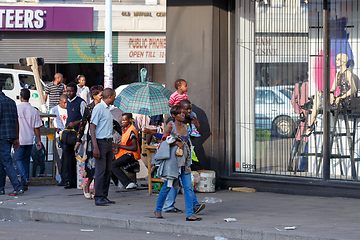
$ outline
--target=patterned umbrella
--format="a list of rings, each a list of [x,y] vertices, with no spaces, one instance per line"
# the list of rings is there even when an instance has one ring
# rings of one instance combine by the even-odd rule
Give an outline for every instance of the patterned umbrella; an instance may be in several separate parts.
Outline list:
[[[171,96],[172,92],[160,85],[156,83],[150,82],[137,82],[131,84],[127,87],[121,91],[121,92],[116,98],[114,104],[116,106],[124,112],[140,114],[151,116],[165,114],[169,113],[168,100]]]

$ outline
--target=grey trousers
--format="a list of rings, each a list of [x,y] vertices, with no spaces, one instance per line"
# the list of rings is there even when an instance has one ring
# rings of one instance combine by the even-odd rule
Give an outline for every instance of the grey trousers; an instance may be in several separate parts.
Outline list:
[[[99,159],[95,159],[95,200],[108,196],[108,191],[109,189],[111,172],[113,155],[112,142],[112,140],[109,140],[97,139],[98,148],[99,148],[100,155]]]

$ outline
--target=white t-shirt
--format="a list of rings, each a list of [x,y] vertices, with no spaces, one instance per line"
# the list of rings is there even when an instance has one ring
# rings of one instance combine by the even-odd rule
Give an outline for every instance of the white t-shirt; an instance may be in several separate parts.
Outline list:
[[[88,87],[87,86],[83,86],[81,89],[78,84],[77,86],[77,96],[81,97],[86,103],[87,104],[91,103],[90,102],[90,91]]]
[[[65,128],[67,117],[67,109],[62,108],[58,105],[54,107],[50,110],[50,111],[51,114],[55,114],[56,116],[57,117],[53,119],[53,125],[57,128],[64,130]],[[60,131],[59,135],[57,132],[56,137],[59,137],[61,133]]]

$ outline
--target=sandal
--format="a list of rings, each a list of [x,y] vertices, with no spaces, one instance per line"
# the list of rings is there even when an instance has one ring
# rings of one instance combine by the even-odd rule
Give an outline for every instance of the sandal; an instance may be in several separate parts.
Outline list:
[[[163,216],[159,217],[157,217],[156,212],[155,210],[154,212],[155,218],[158,219],[163,219]]]
[[[186,221],[201,221],[202,219],[203,218],[198,218],[198,217],[194,219],[188,218],[186,218]]]
[[[90,199],[91,197],[90,193],[86,193],[85,190],[85,185],[83,188],[83,193],[86,199]]]

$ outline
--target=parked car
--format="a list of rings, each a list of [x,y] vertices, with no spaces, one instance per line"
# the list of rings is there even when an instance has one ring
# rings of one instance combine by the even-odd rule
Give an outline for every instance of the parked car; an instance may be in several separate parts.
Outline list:
[[[293,86],[273,86],[269,87],[255,87],[255,127],[258,129],[262,129],[271,130],[275,136],[282,137],[292,137],[296,130],[296,126],[298,115],[294,113],[293,108],[291,104],[291,99],[294,88]]]
[[[36,89],[34,77],[34,74],[30,71],[21,70],[15,69],[4,68],[0,68],[0,84],[2,85],[4,94],[15,101],[17,105],[20,104],[20,91],[22,88],[26,88],[30,90],[30,97],[29,101],[31,105],[40,109],[40,104],[39,95]],[[41,81],[42,82],[43,90],[44,91],[45,84]]]

